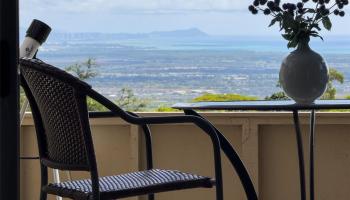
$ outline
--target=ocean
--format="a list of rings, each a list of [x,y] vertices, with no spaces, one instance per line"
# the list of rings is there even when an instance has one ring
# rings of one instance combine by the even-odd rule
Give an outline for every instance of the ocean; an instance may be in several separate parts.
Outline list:
[[[40,50],[38,57],[46,62],[62,68],[66,66],[92,58],[96,59],[98,76],[88,81],[96,90],[112,99],[116,97],[121,88],[127,87],[132,89],[137,97],[151,101],[153,105],[170,105],[177,102],[186,102],[206,92],[215,93],[234,93],[262,98],[280,90],[276,86],[278,79],[279,68],[282,60],[291,50],[286,47],[286,42],[276,37],[209,36],[193,37],[145,37],[105,38],[101,37],[93,38],[84,36],[71,38],[49,40]],[[337,95],[340,98],[350,94],[350,38],[344,36],[334,37],[325,37],[325,42],[315,39],[310,43],[313,49],[323,55],[329,66],[345,74],[345,84],[336,83]]]

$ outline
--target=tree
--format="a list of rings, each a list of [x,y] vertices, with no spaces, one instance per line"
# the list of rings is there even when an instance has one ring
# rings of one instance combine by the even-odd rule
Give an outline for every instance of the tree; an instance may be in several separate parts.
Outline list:
[[[23,105],[26,99],[25,93],[22,87],[20,87],[20,105]]]
[[[236,94],[218,94],[206,93],[202,95],[193,99],[192,102],[210,102],[229,101],[244,101],[255,100],[259,99],[257,97],[247,96]],[[158,107],[156,111],[159,112],[178,112],[181,110],[176,109],[163,105],[162,105]]]
[[[202,102],[219,101],[243,101],[255,100],[259,99],[257,97],[238,95],[240,94],[219,94],[205,93],[204,95],[197,97],[193,99],[193,102]]]
[[[332,100],[336,98],[336,93],[337,91],[335,87],[334,86],[334,82],[338,82],[341,84],[345,83],[344,82],[344,77],[343,73],[340,72],[334,68],[330,68],[329,71],[329,79],[327,84],[327,88],[325,92],[321,98],[322,99]],[[282,91],[281,91],[270,95],[272,96],[265,97],[265,100],[287,100],[290,98]],[[278,82],[277,87],[281,88],[281,86]]]
[[[270,96],[265,97],[265,100],[289,100],[289,97],[284,93],[286,92],[281,91],[279,92],[274,93]]]
[[[88,110],[91,111],[108,111],[108,109],[101,104],[96,101],[93,99],[89,97],[87,98],[87,102]]]
[[[98,66],[94,58],[89,58],[84,62],[80,63],[76,63],[67,67],[65,67],[65,71],[66,71],[72,74],[77,77],[81,80],[85,81],[92,78],[97,76],[98,72],[96,71],[96,67]],[[87,103],[89,111],[103,111],[107,110],[106,108],[97,102],[90,98],[87,98]],[[23,89],[21,89],[20,92],[20,105],[23,105],[25,99],[25,95]]]
[[[94,58],[89,58],[85,61],[80,63],[76,63],[72,65],[65,67],[65,71],[66,71],[72,74],[81,80],[84,81],[88,80],[97,76],[99,72],[95,71],[98,66]],[[88,110],[91,111],[103,111],[107,110],[104,106],[89,97],[87,98],[87,102]]]
[[[76,63],[65,68],[66,71],[71,73],[78,77],[81,80],[87,80],[96,77],[98,74],[99,73],[95,70],[98,65],[95,60],[96,59],[90,58],[88,58],[85,62],[77,63]]]
[[[118,97],[115,102],[116,102],[116,104],[126,110],[131,111],[141,111],[145,109],[147,105],[147,102],[144,100],[137,98],[133,92],[130,88],[122,88]]]
[[[340,72],[333,68],[330,68],[329,73],[329,80],[327,84],[327,89],[323,96],[322,95],[321,99],[335,99],[337,90],[336,89],[333,84],[335,82],[340,82],[338,83],[343,84],[344,82],[344,77],[343,73]]]
[[[162,105],[158,107],[156,111],[159,112],[180,112],[180,110],[176,109],[163,105]]]
[[[69,72],[81,80],[86,81],[97,76],[98,76],[99,73],[95,70],[98,66],[95,59],[91,58],[89,58],[85,61],[80,63],[76,63],[65,68],[66,71]],[[120,93],[115,102],[118,105],[127,110],[132,111],[140,111],[146,107],[147,106],[146,101],[138,99],[134,94],[132,90],[128,88],[124,88],[120,90]],[[108,110],[104,106],[92,99],[88,97],[87,100],[87,104],[89,112],[90,111],[104,111]]]

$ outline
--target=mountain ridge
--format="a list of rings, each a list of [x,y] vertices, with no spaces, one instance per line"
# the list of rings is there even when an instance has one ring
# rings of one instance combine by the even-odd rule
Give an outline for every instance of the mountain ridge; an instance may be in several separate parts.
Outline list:
[[[186,29],[180,29],[168,31],[156,31],[145,33],[112,33],[90,32],[71,32],[57,31],[53,30],[49,37],[52,40],[56,40],[69,39],[73,40],[78,39],[130,39],[153,38],[182,38],[205,37],[209,37],[209,35],[203,31],[197,28],[190,28]],[[20,31],[21,38],[25,36],[26,29],[21,26]]]

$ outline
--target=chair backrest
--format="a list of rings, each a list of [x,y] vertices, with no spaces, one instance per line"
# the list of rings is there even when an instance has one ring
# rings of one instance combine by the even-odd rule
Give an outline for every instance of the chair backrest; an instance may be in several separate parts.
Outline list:
[[[79,80],[73,76],[59,69],[49,65],[41,61],[33,59],[20,59],[21,82],[30,103],[35,124],[38,141],[40,158],[43,164],[49,167],[65,170],[82,170],[91,171],[91,163],[96,163],[90,131],[86,101],[86,91],[91,88],[89,85]]]

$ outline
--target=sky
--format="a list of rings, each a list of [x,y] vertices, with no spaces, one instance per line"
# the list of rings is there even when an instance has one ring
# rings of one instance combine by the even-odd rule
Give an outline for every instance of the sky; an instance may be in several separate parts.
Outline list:
[[[167,31],[192,28],[197,28],[211,35],[249,35],[254,36],[261,35],[272,36],[280,34],[277,28],[266,28],[272,18],[261,15],[256,16],[249,13],[247,9],[252,0],[54,0],[24,0],[20,2],[20,21],[21,27],[28,27],[33,18],[44,21],[57,31],[70,32],[92,32],[115,33],[142,33],[156,31]],[[334,26],[331,32],[323,32],[323,35],[350,35],[350,11],[344,18],[336,17],[332,17]]]

